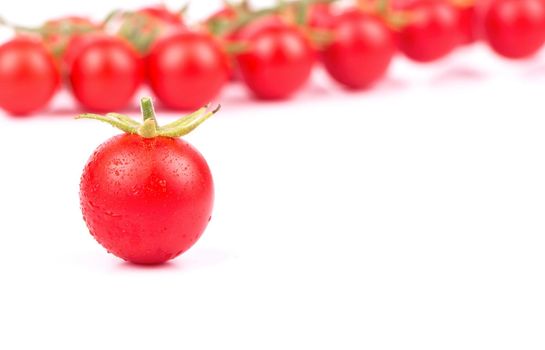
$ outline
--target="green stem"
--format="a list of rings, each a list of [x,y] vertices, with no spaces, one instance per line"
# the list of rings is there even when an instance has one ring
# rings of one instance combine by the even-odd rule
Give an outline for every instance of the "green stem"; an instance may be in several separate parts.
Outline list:
[[[376,10],[378,14],[382,16],[386,16],[389,14],[390,6],[389,0],[378,0],[376,6]]]
[[[177,128],[161,129],[159,133],[160,136],[176,138],[183,136],[189,133],[195,129],[205,121],[215,114],[220,110],[221,106],[219,105],[212,111],[207,113],[200,118],[196,118],[188,122],[189,123],[179,125]]]
[[[86,114],[82,114],[76,117],[76,119],[91,119],[101,121],[107,123],[120,130],[126,133],[133,134],[137,133],[137,128],[131,125],[129,125],[117,119],[115,119],[109,116],[105,116],[94,114],[88,113]]]
[[[188,11],[190,6],[190,2],[188,2],[179,9],[175,12],[180,18],[182,18],[186,15]]]
[[[133,127],[139,127],[141,124],[127,116],[117,113],[109,113],[105,116],[108,117],[113,118],[120,121],[121,122]]]
[[[152,100],[150,97],[145,97],[141,99],[140,104],[144,122],[148,120],[152,120],[157,126],[157,122],[154,108]]]
[[[167,129],[176,128],[180,126],[181,125],[186,124],[196,119],[197,119],[207,111],[208,105],[199,109],[194,112],[183,117],[173,122],[168,124],[161,127],[163,129]]]
[[[142,137],[146,138],[163,137],[178,138],[187,134],[196,128],[213,115],[218,112],[220,106],[209,112],[206,107],[204,107],[163,127],[158,126],[151,98],[147,97],[141,99],[141,107],[144,123],[139,123],[124,115],[116,113],[109,113],[105,115],[89,114],[82,114],[75,118],[80,119],[92,119],[101,121],[109,124],[112,126],[129,134],[137,134]]]
[[[103,28],[107,26],[113,19],[119,16],[122,12],[121,10],[117,9],[115,9],[108,13],[106,17],[103,20],[101,24],[102,29]]]

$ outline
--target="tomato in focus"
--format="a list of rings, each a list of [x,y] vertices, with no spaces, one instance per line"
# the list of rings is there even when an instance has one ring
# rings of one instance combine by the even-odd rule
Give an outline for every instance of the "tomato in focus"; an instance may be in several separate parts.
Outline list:
[[[97,148],[85,166],[80,182],[80,200],[83,217],[93,237],[111,253],[129,262],[140,264],[160,264],[176,257],[190,248],[200,237],[210,221],[214,198],[214,184],[208,164],[201,154],[188,143],[179,138],[193,130],[218,110],[207,112],[204,108],[161,128],[157,123],[150,98],[142,98],[141,103],[144,119],[142,124],[126,116],[105,116],[85,114],[78,117],[103,121],[123,130],[125,134],[113,137]]]
[[[98,148],[86,165],[81,181],[81,206],[86,223],[95,239],[111,253],[125,260],[140,264],[158,264],[174,258],[187,250],[198,240],[210,220],[213,204],[214,193],[212,176],[205,160],[199,152],[184,140],[161,137],[147,139],[138,135],[124,134],[112,138]]]

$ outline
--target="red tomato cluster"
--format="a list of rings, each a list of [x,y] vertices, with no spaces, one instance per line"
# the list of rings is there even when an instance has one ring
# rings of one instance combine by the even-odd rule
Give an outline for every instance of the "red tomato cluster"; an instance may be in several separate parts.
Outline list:
[[[245,4],[227,6],[196,25],[190,25],[183,19],[183,12],[173,12],[162,6],[153,6],[131,12],[117,13],[102,23],[96,23],[87,18],[72,16],[48,21],[40,27],[27,30],[19,28],[16,37],[0,46],[0,107],[14,115],[28,115],[46,106],[63,82],[86,110],[99,111],[121,110],[128,105],[142,84],[147,83],[164,107],[179,110],[194,109],[214,99],[229,81],[241,80],[255,98],[271,100],[287,99],[303,88],[317,62],[322,63],[333,80],[350,89],[368,89],[385,75],[395,54],[399,52],[415,62],[424,63],[436,61],[448,55],[458,47],[483,40],[498,54],[508,59],[522,59],[535,54],[545,43],[545,0],[356,0],[354,6],[341,8],[329,0],[283,2],[274,8],[255,10]]]

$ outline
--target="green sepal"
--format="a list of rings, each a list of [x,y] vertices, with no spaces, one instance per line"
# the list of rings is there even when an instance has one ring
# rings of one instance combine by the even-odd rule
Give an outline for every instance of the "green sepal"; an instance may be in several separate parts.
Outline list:
[[[103,115],[88,113],[77,116],[76,119],[91,119],[104,122],[128,134],[136,134],[142,137],[147,138],[161,137],[178,138],[188,134],[220,110],[219,104],[213,111],[208,111],[208,106],[203,107],[196,111],[181,118],[162,127],[158,125],[152,101],[148,96],[141,99],[141,108],[144,122],[140,123],[125,115],[117,113],[110,113]]]

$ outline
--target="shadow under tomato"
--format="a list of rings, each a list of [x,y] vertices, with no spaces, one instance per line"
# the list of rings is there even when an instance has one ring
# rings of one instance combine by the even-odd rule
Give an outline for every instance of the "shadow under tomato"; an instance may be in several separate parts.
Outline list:
[[[483,79],[486,75],[477,70],[470,67],[459,66],[455,66],[447,69],[436,76],[431,80],[431,85],[441,85],[463,81],[474,81]]]
[[[545,77],[545,64],[544,64],[540,62],[533,65],[529,65],[526,69],[522,71],[521,75],[525,78],[536,79],[541,79]]]
[[[174,261],[170,261],[160,264],[154,264],[148,265],[131,263],[126,261],[123,261],[118,264],[117,269],[120,270],[130,271],[135,270],[145,270],[164,271],[181,270],[182,267],[181,264]]]
[[[173,260],[160,264],[147,265],[130,263],[125,261],[120,262],[116,265],[115,269],[119,271],[184,271],[193,270],[215,266],[229,260],[230,255],[225,252],[217,250],[197,250],[191,253],[187,253]]]

